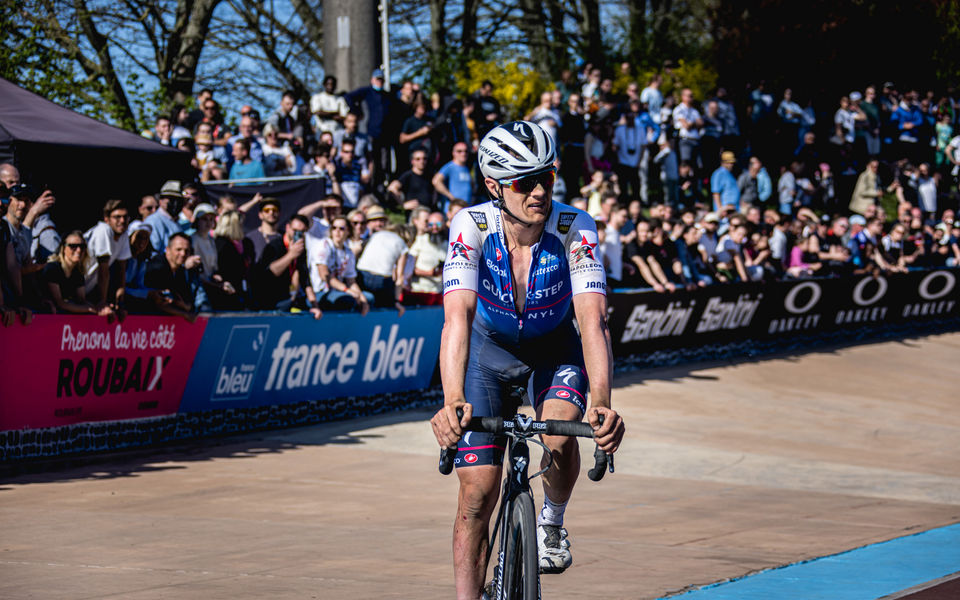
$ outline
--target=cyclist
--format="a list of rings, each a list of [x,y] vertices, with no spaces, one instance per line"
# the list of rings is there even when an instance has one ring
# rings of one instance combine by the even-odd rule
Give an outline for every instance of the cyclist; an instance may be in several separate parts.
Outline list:
[[[482,139],[479,149],[479,166],[491,201],[459,211],[450,224],[448,253],[444,266],[444,325],[441,341],[440,363],[445,405],[430,421],[440,447],[458,447],[455,463],[460,484],[453,548],[457,598],[477,600],[486,571],[489,521],[498,499],[504,439],[473,432],[460,439],[472,416],[509,416],[514,407],[501,406],[513,386],[529,387],[537,418],[579,421],[585,413],[601,449],[614,453],[624,434],[623,420],[610,407],[612,351],[606,320],[605,272],[594,251],[598,242],[594,221],[585,212],[552,202],[556,155],[553,140],[537,124],[521,120],[496,127]],[[543,475],[544,503],[537,520],[541,572],[561,572],[573,562],[562,519],[581,465],[575,438],[543,436],[554,458],[552,467]],[[590,408],[586,406],[586,393],[589,384]],[[463,419],[457,419],[457,409],[463,409]],[[579,337],[573,322],[574,314],[579,327]]]

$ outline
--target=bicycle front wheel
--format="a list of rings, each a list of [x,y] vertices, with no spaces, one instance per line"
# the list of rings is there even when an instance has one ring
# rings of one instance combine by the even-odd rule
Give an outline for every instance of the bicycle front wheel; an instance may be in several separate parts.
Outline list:
[[[532,496],[528,493],[517,496],[512,503],[505,533],[506,537],[506,549],[501,567],[503,576],[504,597],[513,600],[539,600],[539,587],[538,552],[536,536],[536,518]]]

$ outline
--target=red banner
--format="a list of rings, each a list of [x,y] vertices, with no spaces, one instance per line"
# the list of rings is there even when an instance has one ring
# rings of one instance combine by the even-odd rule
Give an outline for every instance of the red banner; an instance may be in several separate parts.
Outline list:
[[[32,429],[88,422],[153,417],[176,413],[207,321],[204,317],[191,324],[181,318],[167,317],[130,316],[121,323],[107,323],[105,318],[90,316],[38,315],[28,327],[18,323],[0,331],[0,430]]]

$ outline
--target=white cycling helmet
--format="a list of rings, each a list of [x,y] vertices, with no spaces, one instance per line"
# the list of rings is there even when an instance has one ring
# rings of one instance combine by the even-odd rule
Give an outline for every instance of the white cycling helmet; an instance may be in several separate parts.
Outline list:
[[[556,151],[553,139],[537,124],[527,121],[516,121],[500,125],[488,132],[481,141],[478,152],[478,160],[481,173],[486,177],[498,180],[515,178],[521,176],[536,173],[553,167],[556,159]]]

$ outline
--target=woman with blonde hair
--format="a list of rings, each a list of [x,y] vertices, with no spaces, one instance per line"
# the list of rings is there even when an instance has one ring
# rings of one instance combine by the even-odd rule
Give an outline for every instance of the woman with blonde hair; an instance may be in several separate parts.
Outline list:
[[[243,216],[237,210],[227,210],[218,219],[214,232],[217,255],[218,273],[224,283],[230,285],[235,293],[211,294],[211,302],[215,310],[244,310],[246,298],[248,294],[248,281],[251,267],[254,261],[254,249],[251,240],[245,237],[242,225]]]
[[[81,231],[76,229],[63,238],[57,252],[51,256],[49,262],[43,267],[42,278],[46,283],[46,288],[55,313],[94,314],[108,317],[111,321],[116,313],[107,303],[97,308],[86,300],[84,286],[86,267],[90,259],[86,242]]]
[[[369,236],[367,228],[367,220],[363,211],[358,208],[350,211],[347,215],[349,229],[346,243],[355,256],[360,256]]]

